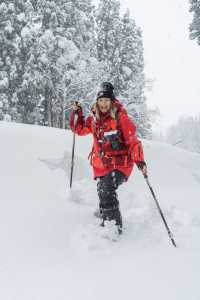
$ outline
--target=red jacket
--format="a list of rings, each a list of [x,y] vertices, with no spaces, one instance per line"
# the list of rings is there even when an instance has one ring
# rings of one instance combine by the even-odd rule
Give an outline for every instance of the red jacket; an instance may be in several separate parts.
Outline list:
[[[71,113],[70,118],[70,126],[72,130],[79,135],[82,136],[89,134],[93,134],[93,148],[89,156],[93,167],[94,174],[94,178],[106,175],[108,173],[114,170],[118,170],[124,173],[127,178],[130,176],[135,162],[144,161],[142,142],[136,137],[136,127],[133,121],[128,116],[126,111],[118,100],[114,100],[114,105],[117,110],[117,121],[110,117],[110,113],[106,114],[100,114],[100,119],[96,121],[94,116],[89,116],[85,121],[82,111],[78,111],[78,118],[74,129],[74,112]],[[119,146],[116,150],[108,137],[115,137],[116,132],[118,138]]]

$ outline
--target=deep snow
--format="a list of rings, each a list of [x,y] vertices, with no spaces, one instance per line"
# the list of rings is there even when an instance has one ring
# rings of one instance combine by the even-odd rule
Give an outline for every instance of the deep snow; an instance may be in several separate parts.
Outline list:
[[[172,146],[156,142],[144,141],[144,151],[149,170],[150,179],[178,245],[177,249],[172,247],[152,198],[141,174],[136,169],[129,181],[120,188],[119,195],[125,227],[125,233],[116,244],[103,238],[103,229],[98,226],[98,221],[92,215],[98,204],[95,181],[92,180],[92,175],[87,158],[90,147],[91,137],[78,138],[76,148],[76,160],[73,191],[69,191],[69,176],[72,136],[71,132],[49,128],[0,122],[0,246],[0,299],[5,300],[63,300],[118,299],[157,300],[200,300],[199,280],[200,276],[200,155],[188,152]]]

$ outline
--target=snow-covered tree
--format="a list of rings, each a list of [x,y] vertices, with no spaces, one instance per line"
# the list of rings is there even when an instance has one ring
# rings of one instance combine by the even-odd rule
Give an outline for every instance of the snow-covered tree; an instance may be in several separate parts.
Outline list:
[[[138,134],[141,136],[146,138],[151,137],[151,126],[150,115],[146,103],[146,99],[144,94],[145,82],[144,65],[143,46],[142,33],[140,28],[136,25],[135,21],[131,17],[128,9],[122,18],[121,22],[120,43],[119,56],[120,56],[118,77],[119,79],[118,84],[118,88],[121,99],[123,99],[126,104],[128,111],[132,115],[138,126]]]
[[[34,17],[34,9],[30,1],[31,0],[23,1],[14,1],[4,1],[0,6],[0,29],[0,38],[2,46],[0,52],[0,59],[2,67],[2,71],[4,74],[4,89],[1,89],[1,93],[5,93],[9,104],[9,113],[14,121],[19,121],[29,123],[29,113],[32,109],[31,100],[24,91],[22,86],[23,84],[23,78],[30,53],[30,50],[34,43],[34,31],[31,25]]]
[[[116,0],[100,0],[98,8],[96,13],[97,33],[97,56],[99,61],[105,65],[105,71],[109,74],[106,76],[110,77],[113,72],[111,71],[115,68],[116,60],[119,56],[118,49],[120,41],[120,2]]]
[[[91,0],[3,0],[0,5],[0,42],[2,46],[0,50],[0,118],[3,119],[4,114],[10,115],[12,120],[27,123],[32,123],[58,127],[64,127],[64,109],[67,103],[73,100],[79,100],[88,106],[95,99],[98,87],[102,81],[111,81],[115,86],[115,90],[139,125],[138,129],[140,136],[147,137],[150,131],[149,118],[149,113],[145,103],[144,90],[145,81],[144,72],[143,48],[141,32],[128,12],[121,19],[120,14],[120,2],[116,0],[100,0],[98,8],[96,12]]]
[[[76,1],[51,1],[45,0],[5,1],[0,6],[0,40],[4,46],[0,50],[0,63],[1,67],[0,78],[0,92],[6,95],[9,109],[17,108],[18,116],[18,120],[27,123],[38,123],[54,126],[61,127],[63,111],[63,105],[66,87],[71,83],[71,70],[79,72],[79,68],[78,61],[86,60],[95,54],[94,37],[95,39],[94,24],[93,7],[90,0]]]
[[[99,61],[105,64],[105,72],[108,80],[114,83],[116,93],[125,104],[129,112],[135,120],[138,126],[138,134],[143,137],[151,137],[151,122],[149,116],[144,93],[145,83],[144,66],[143,47],[142,34],[140,28],[138,28],[134,20],[131,17],[128,9],[122,18],[120,16],[120,3],[115,0],[110,1],[108,0],[101,0],[97,12],[97,52]]]
[[[21,114],[23,123],[35,123],[35,109],[38,103],[38,99],[41,95],[38,95],[38,90],[33,89],[33,83],[35,79],[33,73],[34,66],[29,64],[33,59],[33,50],[36,46],[38,41],[38,37],[40,32],[41,26],[41,22],[35,9],[31,1],[28,0],[24,2],[24,17],[26,21],[23,25],[23,27],[20,33],[20,37],[22,42],[21,53],[22,53],[20,59],[22,68],[21,73],[21,82],[20,87],[17,92],[19,100],[18,104],[18,110]],[[31,72],[28,71],[31,70]]]
[[[5,1],[0,3],[0,43],[1,47],[0,48],[0,92],[1,98],[2,114],[7,113],[5,114],[11,113],[13,95],[16,91],[16,87],[19,83],[18,70],[20,67],[18,56],[20,41],[15,25],[17,21],[15,8],[12,1]]]
[[[37,122],[50,126],[63,127],[63,108],[66,97],[66,92],[72,84],[73,78],[77,78],[82,61],[87,59],[93,54],[95,49],[93,44],[94,34],[93,5],[92,7],[90,0],[80,2],[80,1],[43,1],[38,0],[34,6],[37,11],[37,17],[34,21],[34,24],[37,24],[37,36],[34,44],[31,48],[26,70],[23,77],[22,91],[28,92],[26,99],[32,100],[36,107],[31,114],[34,119],[37,115]],[[75,95],[67,93],[70,100]]]
[[[177,123],[169,128],[167,132],[167,142],[171,143],[172,145],[176,145],[182,148],[192,151],[199,152],[200,154],[200,115],[196,117],[181,117]]]
[[[43,17],[43,32],[39,41],[39,58],[45,86],[45,111],[47,114],[46,119],[48,125],[60,127],[63,122],[63,108],[67,101],[74,99],[74,91],[71,87],[75,85],[82,69],[82,65],[87,62],[90,57],[95,54],[94,39],[94,18],[93,13],[94,9],[90,0],[78,1],[66,1],[61,0],[57,1],[46,1],[46,6],[44,5],[44,1],[41,1],[39,6]],[[85,79],[92,75],[84,73]],[[49,48],[49,40],[51,45]]]
[[[190,38],[193,39],[197,39],[198,44],[200,45],[200,0],[190,0],[190,12],[194,13],[193,14],[193,19],[189,29],[190,29]]]

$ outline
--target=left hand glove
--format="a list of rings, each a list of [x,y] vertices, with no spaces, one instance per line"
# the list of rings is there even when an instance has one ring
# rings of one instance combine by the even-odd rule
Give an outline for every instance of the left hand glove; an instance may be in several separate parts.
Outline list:
[[[136,164],[138,168],[138,169],[142,171],[143,175],[146,175],[147,177],[147,165],[145,161],[138,161],[140,162],[136,162]]]

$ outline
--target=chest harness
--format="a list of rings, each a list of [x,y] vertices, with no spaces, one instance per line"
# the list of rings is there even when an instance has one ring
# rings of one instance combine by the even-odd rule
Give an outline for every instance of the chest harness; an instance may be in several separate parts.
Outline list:
[[[105,121],[104,125],[102,120],[97,120],[95,115],[92,116],[92,120],[91,125],[92,131],[94,138],[94,144],[91,152],[88,158],[90,160],[91,165],[92,163],[93,156],[98,148],[98,155],[101,159],[104,165],[114,165],[114,167],[119,164],[128,167],[128,161],[129,151],[128,147],[126,147],[124,143],[122,134],[120,130],[119,120],[118,115],[118,111],[116,114],[116,119],[109,120],[109,124]],[[105,145],[106,147],[108,149],[105,149]]]

